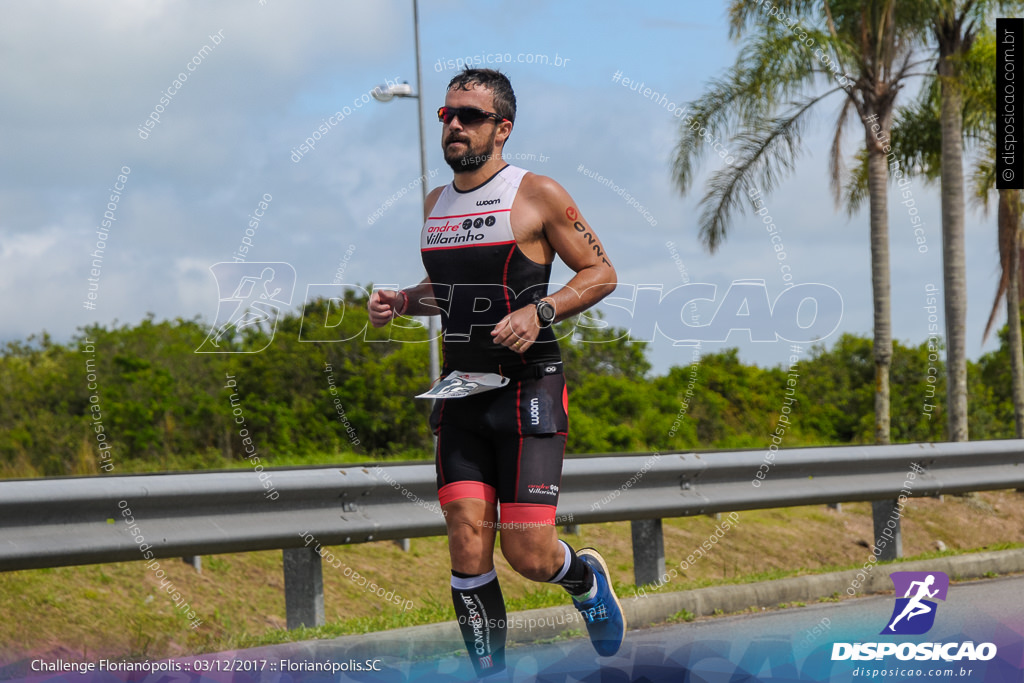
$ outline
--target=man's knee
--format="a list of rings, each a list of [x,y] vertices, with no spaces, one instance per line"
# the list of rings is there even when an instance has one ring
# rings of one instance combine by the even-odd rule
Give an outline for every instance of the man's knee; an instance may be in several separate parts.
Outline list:
[[[495,533],[494,523],[488,520],[497,515],[485,506],[480,505],[481,501],[460,504],[456,501],[445,506],[445,516],[448,530],[449,548],[453,570],[473,575],[488,572],[493,566],[493,549]]]
[[[546,581],[554,575],[550,566],[550,560],[528,551],[524,552],[508,552],[503,550],[503,554],[510,565],[516,572],[528,579],[538,582]]]
[[[450,543],[462,546],[473,546],[482,543],[489,536],[484,532],[488,522],[481,520],[459,520],[447,519],[447,531]]]
[[[514,570],[526,578],[539,582],[549,580],[557,571],[556,548],[548,543],[541,543],[539,538],[531,539],[521,538],[512,532],[503,532],[501,548],[504,556]]]
[[[471,575],[483,574],[493,568],[493,540],[488,539],[484,534],[472,534],[465,525],[461,525],[459,529],[464,529],[464,534],[449,527],[449,552],[453,570]]]

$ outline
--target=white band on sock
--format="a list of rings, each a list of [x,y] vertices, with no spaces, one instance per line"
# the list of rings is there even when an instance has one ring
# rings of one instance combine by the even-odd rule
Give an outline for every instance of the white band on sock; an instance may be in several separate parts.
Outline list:
[[[491,571],[485,574],[464,578],[452,576],[451,581],[451,587],[460,590],[472,590],[485,585],[496,579],[496,569],[492,569]]]
[[[559,538],[558,542],[564,547],[564,561],[563,566],[556,576],[549,580],[550,583],[557,583],[562,580],[570,568],[572,556],[572,552],[569,546]]]

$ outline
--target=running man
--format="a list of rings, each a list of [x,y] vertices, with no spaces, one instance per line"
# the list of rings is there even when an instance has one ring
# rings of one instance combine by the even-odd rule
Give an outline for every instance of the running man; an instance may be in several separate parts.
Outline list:
[[[458,622],[478,676],[503,671],[507,613],[492,560],[500,505],[501,551],[513,569],[530,580],[562,585],[585,620],[594,647],[602,657],[617,653],[625,633],[625,621],[604,561],[595,549],[574,550],[556,536],[555,515],[568,427],[568,401],[559,348],[551,326],[596,304],[616,288],[616,273],[602,245],[565,189],[553,180],[504,163],[501,152],[515,125],[516,100],[508,77],[495,70],[466,68],[450,81],[440,116],[444,157],[454,173],[453,183],[433,190],[427,197],[420,250],[427,276],[420,284],[400,291],[378,290],[371,295],[368,308],[372,324],[380,328],[397,316],[442,315],[443,377],[453,373],[486,373],[510,380],[506,385],[467,397],[436,400],[430,422],[437,437],[436,467],[439,498],[447,525],[452,570],[451,591]],[[549,277],[555,254],[576,273],[564,287],[548,295]]]
[[[242,277],[230,298],[225,301],[237,301],[236,308],[227,320],[218,330],[212,341],[214,347],[219,347],[220,339],[233,330],[240,331],[245,327],[258,324],[270,320],[278,309],[274,304],[277,295],[281,293],[282,288],[278,287],[271,293],[270,284],[274,282],[275,272],[273,268],[265,267],[258,278],[251,276]],[[263,284],[263,293],[259,292],[259,286]]]
[[[929,591],[928,588],[935,583],[935,576],[930,574],[922,581],[917,581],[911,582],[903,598],[910,598],[903,610],[892,622],[887,629],[894,631],[895,624],[906,616],[907,621],[916,616],[933,611],[930,606],[921,602],[925,597],[932,598],[940,591],[937,587],[934,591]],[[912,598],[911,595],[916,585],[918,587],[917,592]]]

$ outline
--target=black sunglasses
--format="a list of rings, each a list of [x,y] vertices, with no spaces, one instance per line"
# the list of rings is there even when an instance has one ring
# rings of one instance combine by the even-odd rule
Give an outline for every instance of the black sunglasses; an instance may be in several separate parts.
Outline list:
[[[489,112],[473,107],[451,107],[443,106],[438,109],[438,121],[449,125],[456,116],[463,125],[470,125],[487,118],[500,122],[508,120],[495,113]]]

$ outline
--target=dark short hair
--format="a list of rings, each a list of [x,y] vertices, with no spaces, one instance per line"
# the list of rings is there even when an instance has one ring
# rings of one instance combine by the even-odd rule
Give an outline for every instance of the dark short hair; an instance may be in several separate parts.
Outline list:
[[[451,80],[447,90],[458,89],[470,91],[477,84],[491,91],[493,97],[495,113],[514,123],[516,112],[516,98],[510,82],[507,76],[499,71],[491,69],[478,69],[466,67]]]

